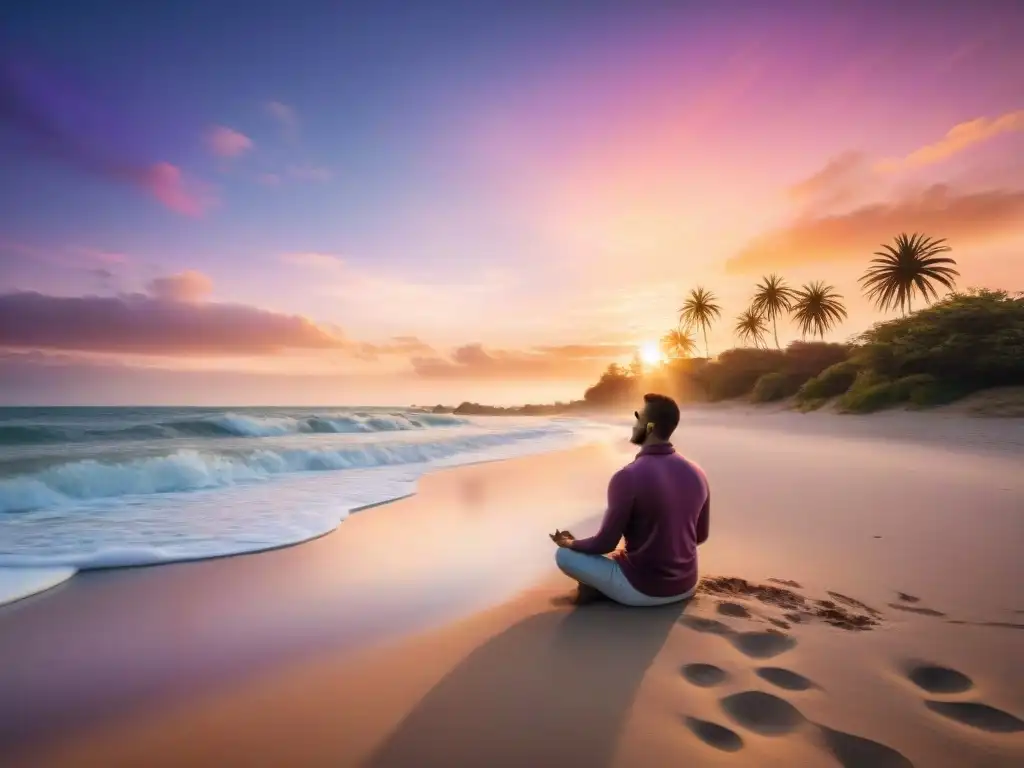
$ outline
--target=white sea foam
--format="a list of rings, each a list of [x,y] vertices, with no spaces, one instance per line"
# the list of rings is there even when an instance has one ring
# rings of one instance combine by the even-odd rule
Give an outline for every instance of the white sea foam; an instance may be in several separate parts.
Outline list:
[[[59,567],[8,568],[0,568],[0,605],[16,601],[55,587],[71,578],[77,571],[72,567],[57,566]]]
[[[416,430],[434,427],[456,426],[468,423],[466,419],[445,414],[409,413],[354,413],[310,416],[301,418],[291,417],[256,416],[233,413],[227,413],[208,419],[207,423],[228,434],[246,437],[267,437],[307,433],[336,433],[340,434]]]
[[[350,512],[414,493],[419,476],[433,469],[568,448],[609,437],[608,427],[579,419],[501,421],[457,431],[449,437],[437,432],[397,435],[308,436],[277,441],[267,449],[249,449],[231,454],[189,449],[113,463],[93,460],[66,462],[35,473],[0,481],[0,542],[0,568],[103,568],[153,564],[252,552],[301,542],[333,530]],[[321,437],[332,443],[321,447],[300,441],[318,442]]]
[[[264,449],[250,449],[236,455],[191,449],[180,450],[168,455],[140,458],[114,463],[90,459],[59,464],[39,472],[0,481],[0,513],[14,513],[67,505],[77,501],[206,489],[261,480],[272,476],[299,472],[336,470],[421,463],[442,460],[508,444],[521,444],[528,454],[533,443],[574,433],[550,426],[419,441],[399,441],[349,444],[322,448],[300,447],[279,447]]]

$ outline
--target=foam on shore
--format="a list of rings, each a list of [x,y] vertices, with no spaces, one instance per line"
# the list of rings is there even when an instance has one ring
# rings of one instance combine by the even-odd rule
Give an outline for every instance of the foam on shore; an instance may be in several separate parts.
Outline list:
[[[0,605],[10,603],[50,589],[59,585],[68,580],[77,573],[76,568],[65,566],[46,568],[0,568]]]
[[[252,452],[231,456],[183,452],[111,465],[93,461],[66,464],[36,477],[0,482],[1,497],[14,504],[3,517],[5,538],[0,557],[0,572],[11,568],[11,590],[0,592],[0,604],[21,596],[21,584],[46,583],[49,573],[68,578],[77,570],[142,566],[258,552],[301,543],[333,531],[352,512],[414,494],[420,477],[432,470],[567,449],[606,438],[610,432],[600,425],[549,422],[545,425],[442,439]],[[16,511],[20,499],[26,511]]]

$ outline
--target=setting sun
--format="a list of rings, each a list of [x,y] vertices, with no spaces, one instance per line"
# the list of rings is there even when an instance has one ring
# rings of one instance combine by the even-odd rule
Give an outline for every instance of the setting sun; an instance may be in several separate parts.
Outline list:
[[[643,363],[647,365],[657,365],[664,361],[660,348],[656,342],[645,342],[640,348],[640,357]]]

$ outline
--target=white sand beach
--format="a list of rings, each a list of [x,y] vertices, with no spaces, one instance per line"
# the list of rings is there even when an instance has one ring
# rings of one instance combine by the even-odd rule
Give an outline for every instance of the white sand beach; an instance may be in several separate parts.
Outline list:
[[[416,766],[912,766],[1024,765],[1024,473],[1024,422],[922,414],[884,414],[871,418],[696,409],[685,411],[675,445],[707,470],[714,495],[710,539],[699,553],[704,577],[731,577],[774,589],[750,589],[737,582],[715,582],[686,605],[647,610],[571,603],[572,584],[554,569],[549,532],[558,526],[583,535],[597,526],[608,476],[634,452],[623,443],[446,470],[423,478],[416,496],[352,515],[335,532],[306,544],[259,554],[146,568],[86,572],[51,590],[0,608],[0,749],[11,766],[245,765]]]

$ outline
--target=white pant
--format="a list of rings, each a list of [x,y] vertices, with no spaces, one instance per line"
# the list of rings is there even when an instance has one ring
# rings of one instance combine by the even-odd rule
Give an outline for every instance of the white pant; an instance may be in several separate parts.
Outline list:
[[[606,556],[585,554],[568,548],[559,547],[556,552],[555,561],[559,569],[568,576],[603,593],[607,597],[619,603],[630,606],[656,606],[669,604],[689,598],[694,594],[696,587],[680,595],[665,597],[653,597],[642,593],[635,589],[622,572],[618,562]]]

